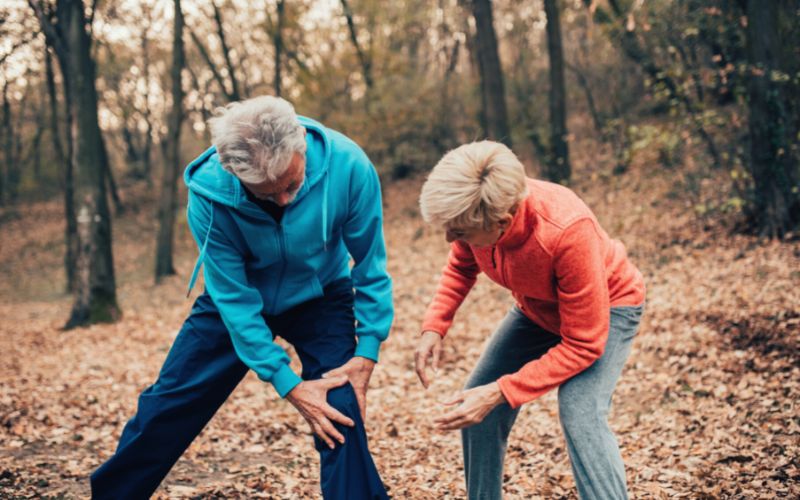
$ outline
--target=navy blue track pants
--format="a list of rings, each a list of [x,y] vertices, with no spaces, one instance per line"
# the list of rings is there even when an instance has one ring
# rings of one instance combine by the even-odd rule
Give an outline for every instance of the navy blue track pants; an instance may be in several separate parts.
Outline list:
[[[137,413],[125,426],[115,454],[91,475],[92,498],[121,500],[149,498],[177,460],[232,392],[248,370],[235,353],[228,331],[210,297],[204,293],[197,300],[173,344],[156,382],[140,395]],[[352,358],[356,346],[352,283],[349,278],[331,283],[324,291],[324,297],[306,302],[280,315],[265,318],[274,335],[283,337],[294,346],[302,364],[302,379],[307,380],[319,379],[325,372],[342,365]],[[333,450],[315,436],[315,447],[320,454],[322,495],[326,499],[371,499],[388,497],[368,449],[366,433],[352,386],[348,384],[328,392],[328,403],[355,422],[355,428],[334,424],[346,439]]]

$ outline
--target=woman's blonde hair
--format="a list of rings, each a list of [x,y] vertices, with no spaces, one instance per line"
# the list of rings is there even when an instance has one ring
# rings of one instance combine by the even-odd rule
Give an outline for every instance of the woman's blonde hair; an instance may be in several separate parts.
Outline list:
[[[481,141],[463,145],[447,153],[431,171],[422,189],[420,197],[420,208],[424,220],[428,223],[447,228],[489,229],[516,205],[527,196],[526,177],[524,167],[513,152],[503,144],[491,141]]]

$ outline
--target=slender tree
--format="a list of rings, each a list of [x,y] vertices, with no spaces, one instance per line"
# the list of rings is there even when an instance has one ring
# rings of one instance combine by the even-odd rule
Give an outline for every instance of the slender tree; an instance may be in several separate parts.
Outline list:
[[[50,116],[50,132],[53,143],[56,163],[63,171],[61,178],[62,188],[64,192],[64,210],[66,222],[65,229],[65,257],[66,291],[73,292],[76,288],[75,272],[76,268],[77,244],[77,222],[75,216],[73,170],[71,154],[72,150],[72,142],[68,127],[64,135],[67,146],[66,152],[61,140],[62,134],[58,110],[58,99],[51,53],[55,49],[48,43],[45,52],[46,74]],[[71,108],[66,90],[68,86],[67,80],[62,74],[64,92],[65,114],[66,122],[71,118]]]
[[[565,183],[569,181],[571,174],[567,138],[568,132],[566,122],[566,94],[564,78],[564,66],[563,49],[557,0],[544,0],[544,4],[547,21],[547,34],[550,69],[549,73],[550,81],[550,97],[549,101],[551,137],[549,161],[547,163],[546,175],[552,182]]]
[[[105,189],[108,167],[98,120],[98,98],[95,82],[95,65],[91,55],[91,39],[88,32],[84,6],[82,0],[57,0],[55,13],[47,9],[44,2],[29,0],[43,30],[65,64],[61,69],[65,78],[69,80],[69,93],[66,98],[72,102],[70,122],[73,144],[73,163],[76,167],[75,199],[77,210],[78,243],[75,300],[66,328],[107,321],[113,321],[119,317],[120,311],[117,304],[112,249],[111,221]]]
[[[372,89],[374,83],[372,67],[372,59],[365,51],[358,39],[357,29],[355,24],[353,12],[348,0],[341,0],[344,15],[345,15],[351,42],[356,52],[357,57],[362,68],[362,72],[368,92]]]
[[[172,82],[172,107],[168,121],[168,134],[164,143],[164,165],[159,206],[159,226],[156,250],[155,277],[156,283],[164,276],[175,274],[173,263],[174,224],[175,218],[177,190],[177,180],[180,163],[179,153],[180,145],[180,131],[183,118],[183,106],[182,71],[185,64],[185,59],[182,35],[184,23],[180,0],[174,0],[174,11],[173,51],[171,76]]]
[[[277,7],[277,22],[273,32],[274,56],[274,79],[273,84],[275,96],[281,97],[282,71],[283,41],[283,32],[285,25],[285,0],[278,0]]]
[[[500,141],[511,146],[510,128],[508,122],[503,75],[499,55],[497,38],[493,23],[492,5],[490,0],[461,0],[468,5],[475,22],[476,31],[475,40],[477,58],[479,63],[480,77],[487,128],[486,132],[489,138]]]
[[[797,27],[791,26],[791,19],[796,20],[800,3],[796,0],[776,0],[767,2],[747,1],[747,42],[749,65],[748,103],[750,114],[749,124],[750,142],[750,170],[755,185],[751,219],[760,234],[771,237],[782,237],[800,223],[799,161],[800,155],[797,144],[798,124],[798,94],[797,71],[799,66],[791,55],[798,45]]]

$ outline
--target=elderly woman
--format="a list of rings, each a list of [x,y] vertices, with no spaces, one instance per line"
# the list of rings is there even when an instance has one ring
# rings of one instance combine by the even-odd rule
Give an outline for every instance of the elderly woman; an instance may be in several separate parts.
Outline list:
[[[627,497],[625,471],[617,442],[607,422],[612,394],[627,357],[642,314],[646,291],[641,273],[628,259],[623,244],[608,237],[589,208],[572,191],[560,185],[526,178],[523,166],[511,150],[502,144],[486,141],[463,145],[445,155],[432,171],[421,191],[421,211],[425,221],[444,229],[451,249],[439,286],[425,316],[416,356],[416,372],[426,389],[431,381],[426,368],[437,368],[444,338],[458,309],[482,271],[494,282],[510,290],[516,302],[489,340],[462,393],[446,404],[458,406],[435,420],[439,430],[461,429],[468,495],[474,499],[501,498],[502,472],[507,438],[521,406],[558,387],[559,414],[580,498],[617,499]]]

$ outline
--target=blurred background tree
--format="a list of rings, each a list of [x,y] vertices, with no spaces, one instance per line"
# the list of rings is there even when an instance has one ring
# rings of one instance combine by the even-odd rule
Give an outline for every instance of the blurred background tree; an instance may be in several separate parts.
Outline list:
[[[239,99],[265,94],[281,95],[294,103],[297,110],[351,136],[366,150],[386,182],[428,171],[444,152],[464,142],[490,137],[513,145],[533,175],[567,183],[576,176],[623,177],[633,167],[674,171],[677,192],[701,218],[724,216],[733,229],[771,237],[793,237],[800,222],[800,137],[800,26],[800,0],[760,2],[753,0],[402,0],[388,3],[375,0],[183,0],[185,58],[178,88],[174,87],[174,4],[153,0],[92,1],[90,6],[73,0],[7,0],[0,8],[0,86],[2,90],[0,200],[6,218],[33,201],[64,197],[66,266],[69,288],[75,292],[80,202],[90,168],[95,202],[128,209],[127,199],[148,198],[157,206],[150,187],[203,150],[210,141],[205,123],[215,108]],[[69,65],[48,27],[62,22],[57,9],[75,6],[84,13],[90,60],[96,71],[98,133],[93,157],[81,156],[70,117],[76,114]],[[178,181],[175,201],[164,206],[180,225],[184,187]],[[718,196],[710,200],[697,195],[701,182],[713,182]],[[175,121],[177,91],[182,91],[183,119]]]

